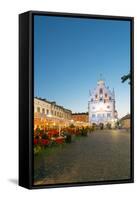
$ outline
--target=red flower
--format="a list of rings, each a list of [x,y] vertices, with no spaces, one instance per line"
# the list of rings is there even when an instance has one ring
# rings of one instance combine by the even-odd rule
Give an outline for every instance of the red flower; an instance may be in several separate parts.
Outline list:
[[[48,145],[49,144],[49,140],[47,139],[42,139],[41,142],[42,145]]]
[[[58,135],[59,133],[59,131],[57,130],[51,130],[48,132],[48,136],[51,137],[54,135]]]
[[[34,139],[34,145],[37,145],[38,143],[38,139]]]
[[[64,138],[56,138],[55,142],[58,144],[60,144],[64,143]]]

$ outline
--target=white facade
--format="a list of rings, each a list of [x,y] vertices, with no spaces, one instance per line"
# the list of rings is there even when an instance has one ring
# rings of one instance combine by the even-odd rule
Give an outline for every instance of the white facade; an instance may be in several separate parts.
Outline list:
[[[57,105],[56,102],[52,102],[48,101],[45,99],[35,97],[34,100],[34,113],[44,114],[42,115],[44,116],[48,116],[56,118],[67,119],[71,119],[71,113],[72,113],[71,111],[67,109],[62,106]]]
[[[49,102],[41,100],[42,99],[34,98],[34,113],[40,113],[47,114],[45,115],[51,114],[51,104]]]
[[[94,123],[98,124],[103,123],[103,124],[107,124],[108,122],[112,124],[117,118],[117,112],[115,109],[115,97],[114,88],[111,92],[109,88],[105,86],[105,82],[102,80],[98,80],[96,88],[91,92],[90,90],[90,99],[88,103],[89,119],[90,124]]]

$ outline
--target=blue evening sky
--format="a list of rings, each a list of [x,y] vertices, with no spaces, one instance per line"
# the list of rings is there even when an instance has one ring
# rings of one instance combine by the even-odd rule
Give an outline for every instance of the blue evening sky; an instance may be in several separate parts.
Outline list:
[[[130,85],[126,82],[121,84],[121,76],[129,72],[130,64],[130,22],[128,21],[107,20],[91,19],[85,19],[61,17],[45,16],[35,16],[34,19],[34,96],[45,98],[51,101],[56,101],[56,103],[70,109],[74,112],[86,112],[88,109],[89,89],[92,91],[96,86],[101,74],[105,81],[107,86],[111,89],[115,88],[116,104],[116,108],[120,117],[130,112]]]

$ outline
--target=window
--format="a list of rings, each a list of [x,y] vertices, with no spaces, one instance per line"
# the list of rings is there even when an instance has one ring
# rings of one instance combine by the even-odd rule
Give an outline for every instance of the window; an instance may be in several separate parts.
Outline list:
[[[111,100],[111,97],[109,97],[109,100]]]
[[[103,94],[103,90],[104,89],[100,88],[100,94]]]
[[[97,93],[95,96],[96,100],[98,97]]]
[[[93,102],[93,98],[92,97],[91,102]]]
[[[101,102],[103,100],[101,96],[100,99]]]
[[[49,110],[47,108],[47,116],[49,114]]]
[[[105,98],[107,98],[107,93],[105,93]]]
[[[37,112],[41,113],[40,112],[40,107],[37,107]]]
[[[92,114],[92,118],[95,118],[95,114]]]
[[[109,113],[107,113],[107,118],[110,118],[111,116],[111,114]]]
[[[45,110],[46,109],[42,108],[42,113],[45,114]]]
[[[95,109],[94,105],[92,108],[93,109]]]
[[[111,107],[108,105],[107,108],[108,109]]]

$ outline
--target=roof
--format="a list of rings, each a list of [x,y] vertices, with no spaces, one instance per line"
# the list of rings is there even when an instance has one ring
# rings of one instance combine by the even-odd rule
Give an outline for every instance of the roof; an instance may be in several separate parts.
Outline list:
[[[72,111],[68,109],[63,107],[64,106],[57,105],[55,101],[50,101],[44,98],[36,97],[34,97],[35,99],[40,100],[44,102],[47,102],[48,103],[56,106],[63,109],[68,112],[72,112]]]
[[[51,102],[44,98],[38,97],[37,96],[33,98],[46,102],[52,104],[50,103],[54,103],[56,102]]]
[[[126,115],[119,120],[122,120],[130,119],[130,114],[128,114]]]
[[[88,112],[83,112],[81,113],[72,113],[72,115],[88,115]]]

